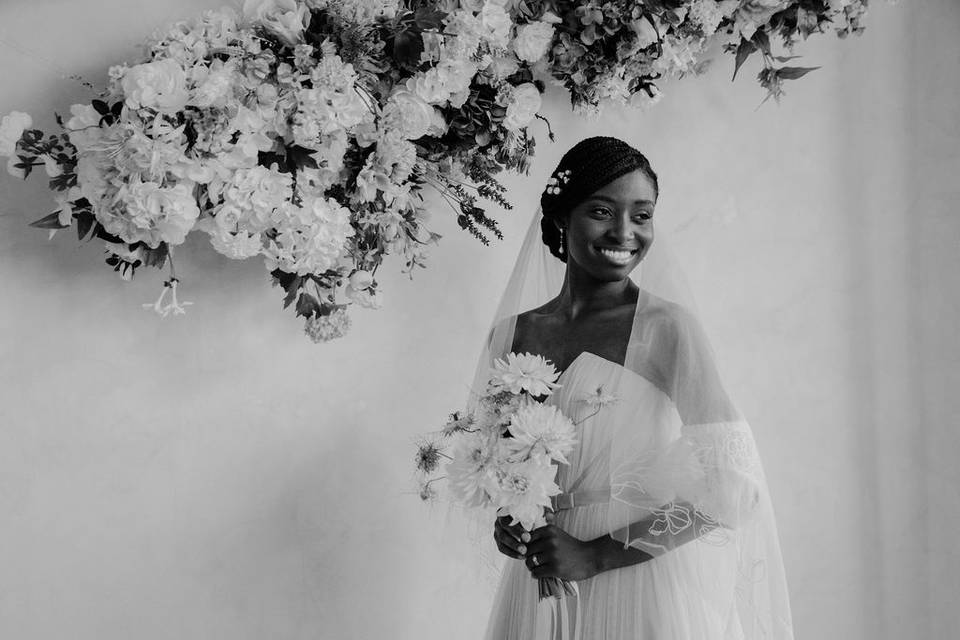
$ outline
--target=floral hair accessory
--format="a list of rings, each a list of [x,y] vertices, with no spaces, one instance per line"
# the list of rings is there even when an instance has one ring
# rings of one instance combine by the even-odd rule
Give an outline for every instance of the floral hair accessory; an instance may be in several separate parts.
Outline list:
[[[569,169],[555,172],[548,181],[546,189],[546,193],[553,195],[560,195],[563,186],[566,185],[570,178],[572,171]]]

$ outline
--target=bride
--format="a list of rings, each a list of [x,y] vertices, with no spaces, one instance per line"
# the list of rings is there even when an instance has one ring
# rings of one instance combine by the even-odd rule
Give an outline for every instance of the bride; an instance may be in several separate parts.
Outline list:
[[[485,636],[490,640],[575,639],[590,640],[687,640],[793,638],[789,605],[769,495],[749,426],[724,391],[704,334],[677,280],[677,269],[654,241],[654,212],[659,192],[656,174],[643,154],[617,138],[596,137],[583,140],[565,153],[540,199],[542,212],[529,231],[478,366],[478,381],[483,379],[493,361],[511,351],[541,354],[558,367],[562,387],[547,399],[577,423],[579,444],[558,473],[559,494],[546,526],[529,532],[501,517],[495,524],[494,537],[499,550],[510,558],[500,580]],[[556,577],[577,583],[577,596],[539,601],[537,577]]]

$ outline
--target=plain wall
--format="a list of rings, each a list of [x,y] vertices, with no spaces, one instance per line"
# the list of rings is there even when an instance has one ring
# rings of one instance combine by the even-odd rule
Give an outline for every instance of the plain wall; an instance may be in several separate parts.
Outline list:
[[[41,174],[24,183],[0,176],[0,637],[23,639],[435,639],[479,637],[489,608],[491,585],[471,576],[437,510],[419,503],[412,474],[414,441],[461,405],[481,340],[544,183],[563,151],[583,136],[604,133],[623,136],[647,153],[661,179],[656,223],[672,230],[728,386],[755,428],[775,504],[799,639],[949,638],[959,624],[960,562],[957,555],[960,403],[960,219],[957,215],[960,135],[960,5],[953,0],[912,4],[874,3],[862,38],[814,37],[798,46],[802,65],[822,68],[788,85],[782,104],[760,104],[759,60],[750,60],[731,84],[732,57],[722,55],[704,77],[665,83],[662,102],[646,113],[611,109],[600,122],[575,118],[562,94],[552,90],[544,109],[559,137],[554,145],[541,133],[530,177],[507,177],[514,211],[497,213],[507,239],[486,248],[457,228],[451,211],[435,203],[434,228],[445,237],[412,281],[391,260],[381,273],[386,305],[379,311],[355,310],[352,334],[331,344],[312,345],[259,261],[232,262],[196,238],[176,251],[183,298],[195,302],[184,317],[162,320],[139,306],[156,298],[166,273],[144,269],[126,283],[103,264],[102,248],[62,232],[52,240],[26,224],[53,209]],[[101,85],[108,65],[137,57],[136,44],[157,27],[222,1],[4,0],[0,6],[0,112],[27,110],[42,128],[53,130],[53,113],[92,96],[72,74]]]

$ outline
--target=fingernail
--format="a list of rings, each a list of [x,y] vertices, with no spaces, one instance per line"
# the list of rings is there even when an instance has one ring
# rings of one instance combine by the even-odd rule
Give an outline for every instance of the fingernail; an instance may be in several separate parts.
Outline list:
[[[518,548],[518,552],[525,555],[526,553],[526,546],[524,545],[520,545]]]
[[[525,532],[521,535],[521,541],[525,543],[530,541],[530,534]]]

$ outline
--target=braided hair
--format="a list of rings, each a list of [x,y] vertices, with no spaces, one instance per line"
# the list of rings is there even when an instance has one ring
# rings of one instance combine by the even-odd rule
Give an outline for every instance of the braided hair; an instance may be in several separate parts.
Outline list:
[[[542,239],[553,255],[566,263],[566,251],[561,251],[562,236],[557,224],[578,204],[601,188],[620,177],[636,170],[641,170],[653,183],[655,194],[659,194],[658,179],[647,158],[638,150],[618,138],[602,136],[583,139],[566,152],[560,161],[540,199],[542,212],[541,225]]]

